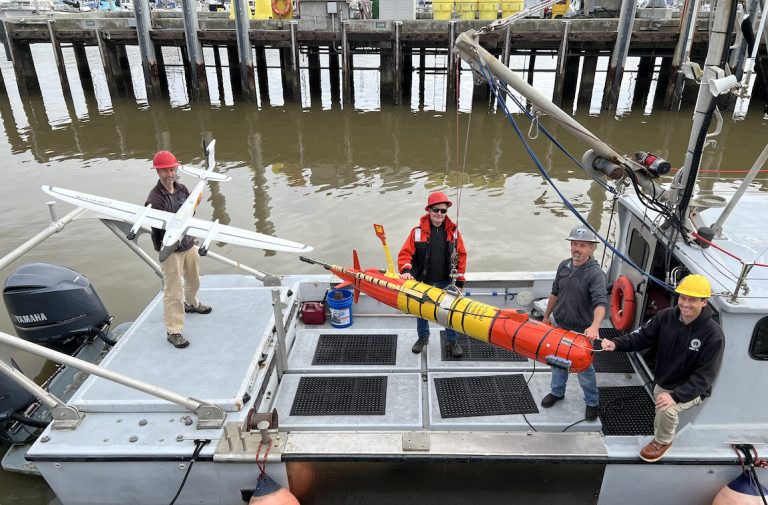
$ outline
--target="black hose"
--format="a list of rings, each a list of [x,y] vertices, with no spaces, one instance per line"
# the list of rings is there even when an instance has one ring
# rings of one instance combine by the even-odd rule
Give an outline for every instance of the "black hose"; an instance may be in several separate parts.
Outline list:
[[[25,425],[36,428],[43,428],[47,427],[50,421],[46,421],[37,419],[34,419],[24,415],[17,412],[12,412],[9,417]]]
[[[196,445],[189,463],[187,470],[178,490],[169,505],[174,505],[181,493],[184,487],[193,465],[200,453],[204,446],[211,442],[211,439],[201,440],[198,439],[194,441]]]
[[[113,339],[114,338],[109,337],[109,332],[113,318],[111,316],[109,319],[102,327],[99,331],[98,336],[100,339],[108,345],[113,347],[117,344],[117,340]]]

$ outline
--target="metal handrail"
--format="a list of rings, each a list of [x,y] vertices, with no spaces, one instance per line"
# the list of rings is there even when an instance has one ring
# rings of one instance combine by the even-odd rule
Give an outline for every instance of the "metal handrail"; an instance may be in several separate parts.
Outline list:
[[[196,413],[198,417],[198,429],[213,428],[221,428],[227,415],[220,406],[203,402],[190,397],[186,397],[163,388],[146,383],[98,366],[86,361],[44,347],[4,333],[0,331],[0,343],[31,353],[49,360],[64,364],[128,387],[181,406]],[[18,372],[12,369],[13,373],[8,373],[9,365],[0,368],[23,387],[39,398],[48,405],[64,405],[61,401],[35,384],[25,376],[23,381],[18,376]],[[70,425],[57,429],[73,429]]]
[[[83,208],[76,208],[61,219],[57,221],[54,216],[55,214],[53,208],[55,202],[47,202],[50,210],[53,222],[40,232],[26,241],[22,245],[0,258],[0,270],[2,270],[52,235],[59,232],[69,223],[85,211]]]

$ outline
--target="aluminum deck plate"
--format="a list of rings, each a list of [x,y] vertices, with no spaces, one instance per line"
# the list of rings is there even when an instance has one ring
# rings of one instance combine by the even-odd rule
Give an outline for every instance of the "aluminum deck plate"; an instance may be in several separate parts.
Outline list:
[[[245,276],[215,276],[201,278],[200,300],[214,308],[211,314],[186,314],[183,333],[191,343],[186,349],[177,349],[167,342],[163,318],[162,292],[155,297],[101,364],[105,368],[182,395],[217,404],[229,412],[238,410],[249,382],[258,370],[257,357],[266,352],[273,325],[271,288],[258,287]],[[71,403],[86,412],[187,412],[183,407],[101,378],[91,376],[73,397]]]
[[[384,415],[386,410],[387,382],[387,376],[343,377],[301,377],[290,413],[291,416],[333,416]]]
[[[393,334],[320,334],[312,362],[312,366],[325,365],[395,365],[397,352],[397,335]]]
[[[457,340],[463,351],[463,357],[459,359],[465,361],[498,361],[527,362],[528,358],[519,354],[499,347],[467,336],[459,332]],[[447,338],[445,330],[440,332],[441,352],[441,361],[457,361],[460,360],[452,358],[447,346]]]
[[[538,409],[522,374],[475,377],[464,377],[438,378],[434,379],[441,417],[448,418],[512,414],[529,414],[538,413]]]
[[[599,417],[603,425],[603,432],[606,436],[615,435],[625,436],[632,435],[652,435],[655,412],[654,404],[644,387],[640,386],[628,386],[624,387],[599,387],[600,395],[600,412]]]

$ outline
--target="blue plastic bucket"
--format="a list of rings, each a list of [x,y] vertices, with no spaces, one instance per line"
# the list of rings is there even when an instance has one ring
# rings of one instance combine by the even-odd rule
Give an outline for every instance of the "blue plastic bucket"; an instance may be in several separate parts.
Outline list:
[[[328,292],[326,299],[330,312],[330,318],[332,327],[339,328],[345,328],[351,326],[353,321],[352,315],[353,291],[342,289],[333,289]]]

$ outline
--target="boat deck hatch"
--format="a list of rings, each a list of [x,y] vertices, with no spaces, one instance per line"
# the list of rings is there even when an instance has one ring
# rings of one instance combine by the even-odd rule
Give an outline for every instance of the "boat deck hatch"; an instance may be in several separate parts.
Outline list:
[[[290,413],[291,416],[353,415],[384,415],[386,410],[387,376],[336,377],[321,376],[319,377],[302,377],[299,381],[298,387]]]
[[[312,362],[312,366],[319,365],[395,365],[397,352],[397,334],[320,334]]]
[[[463,357],[459,360],[464,361],[504,361],[527,362],[528,358],[514,352],[474,339],[470,338],[463,334],[458,334],[458,342],[463,351]],[[447,344],[446,335],[445,331],[440,331],[441,347],[441,361],[460,361],[451,357]]]
[[[535,402],[522,374],[496,375],[477,377],[451,377],[434,379],[441,417],[449,418],[512,414],[531,414],[539,412]]]
[[[623,386],[621,387],[599,387],[600,397],[600,418],[604,435],[609,436],[619,436],[652,435],[654,431],[653,426],[655,411],[654,404],[643,386]]]

